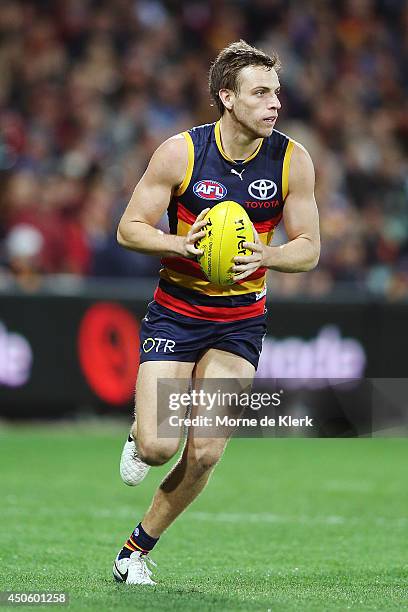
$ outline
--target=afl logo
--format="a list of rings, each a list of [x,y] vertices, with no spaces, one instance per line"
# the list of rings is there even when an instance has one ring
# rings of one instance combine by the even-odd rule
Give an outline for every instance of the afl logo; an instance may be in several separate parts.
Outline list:
[[[202,180],[194,184],[193,188],[193,192],[199,197],[203,199],[210,200],[219,200],[225,197],[227,193],[227,188],[219,182],[211,180]]]
[[[261,200],[269,200],[273,198],[277,192],[277,185],[273,181],[266,179],[260,179],[255,181],[254,181],[249,185],[248,190],[249,194],[256,199]]]

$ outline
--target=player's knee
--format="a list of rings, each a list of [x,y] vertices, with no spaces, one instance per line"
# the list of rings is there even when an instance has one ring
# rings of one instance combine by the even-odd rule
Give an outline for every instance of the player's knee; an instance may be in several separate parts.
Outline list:
[[[151,441],[138,441],[138,453],[143,462],[151,466],[158,466],[166,463],[174,456],[177,451],[178,446],[167,443],[164,443],[158,440],[153,440]]]

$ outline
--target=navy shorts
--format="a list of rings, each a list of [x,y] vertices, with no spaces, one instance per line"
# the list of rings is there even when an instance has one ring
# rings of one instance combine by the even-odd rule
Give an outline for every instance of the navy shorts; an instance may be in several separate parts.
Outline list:
[[[266,314],[248,319],[229,322],[216,322],[189,317],[170,310],[153,301],[149,304],[146,315],[142,322],[140,334],[140,363],[148,361],[166,361],[197,362],[201,355],[209,348],[214,348],[232,353],[241,356],[257,368],[263,341],[266,331]]]

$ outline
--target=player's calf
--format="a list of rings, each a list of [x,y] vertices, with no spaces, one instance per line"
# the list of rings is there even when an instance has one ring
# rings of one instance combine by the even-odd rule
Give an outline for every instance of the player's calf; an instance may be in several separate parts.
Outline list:
[[[206,473],[212,470],[220,460],[223,454],[227,441],[224,439],[213,439],[215,438],[202,439],[198,438],[194,439],[189,438],[185,451],[186,456],[185,459],[187,468],[191,475],[197,479]]]

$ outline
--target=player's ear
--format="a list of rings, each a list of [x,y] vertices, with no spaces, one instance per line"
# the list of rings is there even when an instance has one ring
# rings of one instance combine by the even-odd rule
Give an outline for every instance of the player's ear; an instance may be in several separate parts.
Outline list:
[[[218,94],[222,102],[226,108],[228,110],[232,110],[234,100],[235,96],[233,91],[228,89],[221,89]]]

